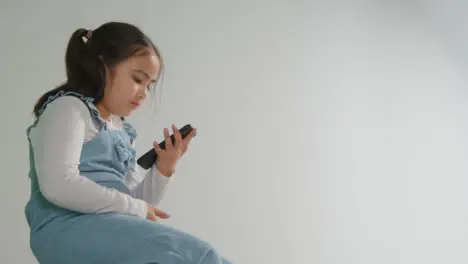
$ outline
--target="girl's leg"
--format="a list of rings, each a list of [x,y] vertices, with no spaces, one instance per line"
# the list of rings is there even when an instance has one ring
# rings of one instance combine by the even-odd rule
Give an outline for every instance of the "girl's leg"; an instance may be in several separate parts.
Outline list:
[[[201,264],[210,264],[214,263],[225,264],[231,264],[233,263],[229,261],[220,255],[212,248],[213,249],[210,249],[202,259],[200,263]]]
[[[212,246],[196,237],[165,225],[136,217],[117,214],[101,214],[95,215],[87,214],[67,219],[54,221],[43,228],[36,234],[31,234],[31,247],[36,257],[40,263],[55,264],[64,264],[105,263],[122,264],[155,263],[162,264],[232,264],[222,258]]]

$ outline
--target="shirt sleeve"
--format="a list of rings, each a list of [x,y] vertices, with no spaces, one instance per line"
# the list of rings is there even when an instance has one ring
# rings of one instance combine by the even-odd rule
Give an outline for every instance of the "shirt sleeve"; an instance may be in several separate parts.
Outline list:
[[[80,174],[78,167],[85,135],[86,123],[91,117],[88,108],[79,98],[64,96],[50,103],[42,114],[37,124],[31,131],[31,142],[34,154],[36,171],[40,190],[44,197],[54,204],[75,211],[85,213],[98,213],[115,212],[147,218],[147,207],[146,202],[116,190],[102,186]]]
[[[174,175],[170,176],[165,176],[161,174],[155,165],[153,165],[150,170],[145,173],[143,179],[138,167],[133,170],[129,170],[126,175],[126,182],[131,192],[132,196],[138,199],[141,199],[150,204],[154,207],[158,206],[165,194],[169,184],[173,180]]]

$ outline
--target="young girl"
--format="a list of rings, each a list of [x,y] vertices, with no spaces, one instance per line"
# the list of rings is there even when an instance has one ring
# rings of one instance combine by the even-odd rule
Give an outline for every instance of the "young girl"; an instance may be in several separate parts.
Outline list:
[[[156,208],[173,176],[177,163],[185,152],[196,130],[183,140],[177,128],[172,126],[176,141],[171,143],[168,129],[163,129],[167,147],[161,150],[154,141],[154,147],[159,156],[150,171],[141,179],[137,173],[134,143],[137,131],[123,118],[130,115],[143,101],[158,79],[162,66],[160,54],[150,39],[134,26],[124,23],[113,22],[102,25],[94,31],[79,29],[71,36],[66,53],[67,82],[42,96],[34,107],[35,121],[26,131],[30,145],[30,163],[31,195],[25,211],[30,229],[30,246],[39,263],[50,264],[222,264],[231,263],[222,257],[207,243],[195,237],[157,222],[158,218],[165,219],[169,217],[166,213]]]

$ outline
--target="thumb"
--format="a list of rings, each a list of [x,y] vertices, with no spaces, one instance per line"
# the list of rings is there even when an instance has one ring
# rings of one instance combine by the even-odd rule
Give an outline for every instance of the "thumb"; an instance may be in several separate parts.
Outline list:
[[[157,219],[152,206],[148,203],[147,204],[147,219],[153,221],[157,221]]]
[[[188,144],[188,141],[189,143],[192,139],[193,138],[196,136],[197,132],[196,128],[194,128],[189,134],[189,135],[184,138],[183,142],[186,144]]]

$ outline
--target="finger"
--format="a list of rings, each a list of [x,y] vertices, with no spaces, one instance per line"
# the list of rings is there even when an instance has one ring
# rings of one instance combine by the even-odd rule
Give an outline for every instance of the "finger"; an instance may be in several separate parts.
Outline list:
[[[173,147],[172,144],[171,138],[169,132],[170,131],[166,128],[164,128],[165,145],[165,148],[168,149],[169,149]]]
[[[170,218],[170,215],[163,211],[159,209],[155,208],[153,208],[153,211],[156,216],[162,218],[162,219],[166,219]]]
[[[155,213],[153,212],[149,214],[147,218],[152,221],[157,221],[157,218]]]
[[[157,154],[161,153],[162,149],[160,147],[158,142],[156,141],[153,142],[153,147],[154,149]]]
[[[181,143],[182,143],[182,138],[180,132],[176,126],[174,125],[172,125],[172,129],[174,134],[175,142],[174,146],[177,150],[179,148]]]

